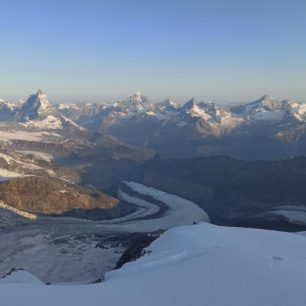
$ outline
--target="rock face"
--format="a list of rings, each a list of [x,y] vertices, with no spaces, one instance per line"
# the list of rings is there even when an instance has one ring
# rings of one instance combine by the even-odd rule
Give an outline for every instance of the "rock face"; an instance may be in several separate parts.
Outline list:
[[[131,246],[127,248],[118,261],[116,265],[115,269],[117,269],[121,268],[124,264],[129,262],[134,261],[144,255],[146,252],[144,249],[148,247],[151,243],[159,237],[164,231],[160,230],[160,231],[149,233],[135,233],[131,243]]]
[[[40,90],[35,94],[31,95],[24,104],[22,104],[20,108],[16,113],[15,117],[15,121],[20,121],[25,122],[29,120],[34,120],[43,117],[47,117],[47,115],[58,115],[58,113],[54,106],[48,101],[47,95],[46,95]]]
[[[98,191],[84,188],[55,178],[31,176],[31,177],[16,178],[8,181],[0,182],[0,200],[11,206],[23,211],[36,214],[60,214],[75,209],[82,209],[87,210],[99,208],[100,209],[109,209],[115,207],[119,201]]]
[[[0,177],[4,177],[7,178],[12,177],[30,176],[48,176],[57,178],[75,183],[79,182],[79,170],[68,167],[57,165],[53,163],[51,159],[53,158],[51,154],[44,153],[32,151],[24,151],[18,152],[5,150],[0,153]]]

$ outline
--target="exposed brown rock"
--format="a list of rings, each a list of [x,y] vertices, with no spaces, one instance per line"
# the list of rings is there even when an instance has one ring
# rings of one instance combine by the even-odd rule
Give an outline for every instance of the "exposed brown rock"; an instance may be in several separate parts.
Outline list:
[[[0,182],[0,200],[13,207],[30,213],[39,214],[60,214],[75,209],[84,209],[86,210],[98,208],[103,209],[109,209],[114,207],[118,204],[118,200],[96,190],[87,189],[56,178],[32,176],[30,177],[16,178],[8,181]]]

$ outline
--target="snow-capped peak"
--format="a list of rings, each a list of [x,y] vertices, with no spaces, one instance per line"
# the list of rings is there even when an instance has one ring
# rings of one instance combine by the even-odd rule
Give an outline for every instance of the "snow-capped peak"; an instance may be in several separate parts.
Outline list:
[[[272,97],[266,94],[259,99],[257,100],[260,101],[274,100],[276,99]]]
[[[44,94],[43,93],[41,89],[40,89],[38,89],[37,94],[38,95]]]
[[[142,96],[141,92],[137,91],[135,95],[134,95],[137,101],[137,102],[141,102],[142,100]]]
[[[168,110],[174,110],[178,108],[179,106],[173,101],[169,99],[167,99],[163,101],[155,104],[155,105],[158,109],[167,111]]]
[[[53,105],[49,102],[47,95],[43,93],[39,88],[36,95],[36,101],[40,103],[40,109],[44,109],[52,107],[53,109]]]
[[[197,100],[194,98],[193,98],[187,102],[183,105],[183,109],[187,110],[192,108],[198,104]]]
[[[279,121],[283,119],[289,110],[289,102],[286,100],[279,100],[268,95],[264,95],[259,99],[253,102],[243,105],[231,107],[232,112],[239,115],[248,120],[266,120]]]
[[[136,92],[135,94],[131,96],[126,99],[120,101],[113,104],[113,107],[119,108],[121,111],[128,112],[132,112],[141,110],[146,109],[148,109],[152,107],[152,105],[147,98],[148,97],[143,96],[140,92]]]
[[[47,117],[48,115],[56,113],[55,107],[48,101],[48,98],[46,94],[45,94],[39,89],[36,94],[31,95],[26,101],[22,104],[20,109],[16,115],[16,119],[19,121],[23,121],[32,120],[36,119],[40,117]]]
[[[219,109],[214,103],[210,102],[199,102],[194,98],[192,98],[192,99],[184,104],[181,109],[192,116],[193,117],[200,117],[206,120],[211,119],[209,118],[215,117],[220,115]]]
[[[260,100],[255,101],[256,104],[256,102],[258,103],[267,110],[271,110],[282,109],[286,108],[288,105],[287,101],[285,100],[281,101],[275,98],[266,95],[259,99]]]

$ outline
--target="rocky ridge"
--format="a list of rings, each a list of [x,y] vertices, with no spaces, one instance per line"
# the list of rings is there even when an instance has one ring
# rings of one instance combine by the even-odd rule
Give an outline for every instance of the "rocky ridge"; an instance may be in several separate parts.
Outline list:
[[[85,188],[56,178],[47,177],[29,176],[31,177],[16,178],[6,181],[0,182],[0,200],[10,206],[23,211],[34,214],[59,214],[76,209],[80,209],[87,210],[99,208],[100,209],[110,209],[116,206],[119,201],[98,191]]]

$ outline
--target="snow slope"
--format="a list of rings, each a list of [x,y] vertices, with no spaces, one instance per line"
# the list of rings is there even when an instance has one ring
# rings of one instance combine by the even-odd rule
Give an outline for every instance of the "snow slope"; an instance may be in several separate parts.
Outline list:
[[[0,284],[0,295],[6,306],[20,306],[28,305],[35,306],[72,305],[76,306],[113,305],[179,306],[196,305],[223,306],[227,305],[244,306],[248,305],[261,306],[304,306],[306,299],[306,237],[294,234],[263,230],[221,227],[205,223],[201,223],[197,225],[184,226],[168,230],[148,248],[149,252],[137,261],[124,265],[121,269],[108,273],[105,282],[93,285],[67,286],[49,286],[34,284]]]
[[[31,284],[37,284],[41,285],[44,284],[43,282],[36,277],[30,273],[26,272],[28,271],[20,270],[15,270],[17,271],[12,271],[6,276],[1,278],[0,280],[0,284],[10,284],[8,283],[14,284],[18,283]]]

